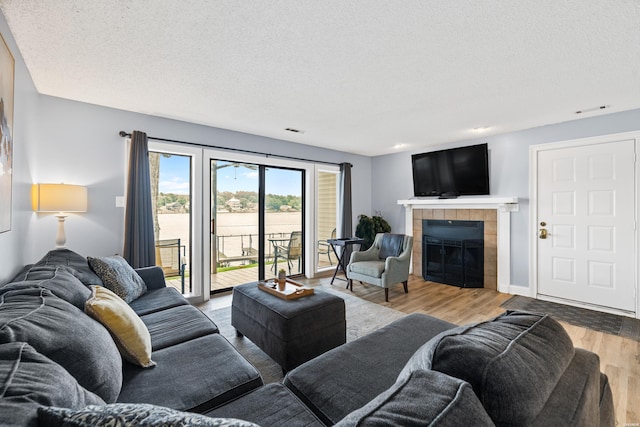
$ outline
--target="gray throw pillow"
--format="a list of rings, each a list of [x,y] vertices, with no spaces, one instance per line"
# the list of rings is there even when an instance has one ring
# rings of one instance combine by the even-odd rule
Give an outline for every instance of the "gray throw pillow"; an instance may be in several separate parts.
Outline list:
[[[227,418],[211,418],[203,415],[175,410],[149,404],[140,404],[120,403],[101,406],[89,406],[83,409],[75,410],[64,408],[54,408],[42,407],[38,411],[40,426],[47,427],[84,427],[88,426],[99,427],[146,427],[169,426],[200,427],[260,427],[255,424],[247,421]]]
[[[407,363],[398,378],[402,378],[417,369],[432,369],[469,382],[489,415],[497,425],[526,425],[532,422],[544,406],[575,353],[572,341],[562,326],[548,315],[532,313],[509,311],[493,320],[451,329],[436,336],[418,350]]]
[[[63,406],[69,408],[77,409],[90,405],[100,405],[105,403],[102,399],[80,386],[76,380],[62,367],[38,352],[27,343],[17,342],[0,344],[0,425],[20,425],[37,426],[37,409],[41,406]]]
[[[363,407],[349,414],[335,425],[338,427],[363,426],[394,426],[413,427],[434,426],[447,427],[470,426],[481,427],[494,425],[468,383],[435,371],[416,370],[401,378],[391,387],[376,397]]]
[[[22,280],[5,285],[5,287],[12,287],[15,289],[22,287],[36,286],[48,289],[56,296],[72,304],[83,311],[85,303],[91,294],[90,289],[81,282],[73,273],[71,268],[60,266],[34,266],[22,274]]]
[[[65,368],[84,388],[98,395],[106,402],[115,402],[120,392],[122,384],[122,358],[110,334],[103,326],[69,303],[57,297],[47,289],[39,287],[31,287],[20,289],[1,287],[0,292],[0,342],[27,342],[39,352]]]
[[[85,286],[93,285],[103,286],[101,279],[93,272],[88,263],[86,258],[68,249],[64,248],[50,251],[39,261],[34,266],[64,266],[72,269],[73,273]]]
[[[126,302],[129,303],[146,293],[147,289],[145,282],[131,266],[121,256],[115,255],[115,256],[95,258],[88,256],[88,261],[91,267],[101,279],[105,287],[112,291]]]

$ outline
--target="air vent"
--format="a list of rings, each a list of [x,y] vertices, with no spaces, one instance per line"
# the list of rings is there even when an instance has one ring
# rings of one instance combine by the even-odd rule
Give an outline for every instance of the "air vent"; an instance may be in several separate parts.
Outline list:
[[[290,132],[303,134],[305,132],[303,131],[298,129],[292,128],[286,128],[285,130]]]
[[[596,111],[603,110],[610,107],[607,105],[602,105],[602,106],[585,109],[576,111],[575,114],[582,114]]]

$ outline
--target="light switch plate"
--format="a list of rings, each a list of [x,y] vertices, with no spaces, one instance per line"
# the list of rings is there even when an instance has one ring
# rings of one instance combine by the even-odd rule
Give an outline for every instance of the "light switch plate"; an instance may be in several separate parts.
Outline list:
[[[125,197],[123,196],[116,196],[115,201],[115,206],[117,207],[124,208],[125,206]]]

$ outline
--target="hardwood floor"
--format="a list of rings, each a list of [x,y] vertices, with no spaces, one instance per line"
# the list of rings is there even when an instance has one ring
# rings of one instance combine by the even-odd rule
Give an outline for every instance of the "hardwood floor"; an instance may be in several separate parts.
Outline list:
[[[500,305],[512,296],[487,289],[464,289],[425,281],[420,277],[411,276],[409,283],[409,293],[405,295],[400,284],[390,290],[388,303],[384,303],[384,292],[380,287],[354,282],[353,293],[363,299],[407,313],[417,312],[427,314],[459,325],[486,320],[504,312]],[[601,370],[608,375],[613,393],[616,415],[616,425],[640,425],[640,342],[587,329],[561,322],[574,342],[574,346],[590,350],[600,356]],[[313,286],[320,284],[329,285],[330,277],[323,277],[318,279],[304,280],[308,285]],[[333,288],[347,292],[343,281],[336,281]]]

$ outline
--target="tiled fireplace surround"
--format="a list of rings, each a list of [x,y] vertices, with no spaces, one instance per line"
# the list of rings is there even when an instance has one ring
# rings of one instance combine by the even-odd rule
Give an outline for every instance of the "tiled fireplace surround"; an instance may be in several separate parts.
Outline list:
[[[497,290],[497,213],[495,209],[413,209],[413,255],[412,262],[413,274],[422,278],[422,251],[423,219],[456,220],[484,221],[484,288]]]
[[[477,197],[442,200],[438,199],[419,199],[399,200],[398,204],[405,206],[405,232],[413,236],[412,272],[415,276],[422,277],[422,227],[424,219],[484,221],[484,287],[504,292],[508,292],[510,277],[510,213],[518,210],[518,199],[511,197]]]

